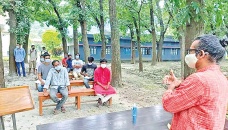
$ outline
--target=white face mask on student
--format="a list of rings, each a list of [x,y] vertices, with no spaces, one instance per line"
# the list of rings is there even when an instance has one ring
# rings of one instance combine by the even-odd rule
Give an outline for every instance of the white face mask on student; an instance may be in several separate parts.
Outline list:
[[[59,65],[55,67],[55,70],[60,71],[61,70],[61,66]]]
[[[187,54],[185,57],[185,61],[187,65],[191,68],[195,69],[196,68],[195,64],[196,66],[196,63],[198,60],[195,53],[193,54]]]
[[[101,64],[101,68],[106,68],[107,65],[105,64]]]

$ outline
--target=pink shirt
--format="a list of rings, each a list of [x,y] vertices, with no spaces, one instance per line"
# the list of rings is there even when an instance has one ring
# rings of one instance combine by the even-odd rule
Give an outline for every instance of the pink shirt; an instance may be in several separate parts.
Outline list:
[[[223,130],[224,128],[226,112],[228,98],[228,82],[226,77],[222,73],[218,65],[213,65],[202,69],[191,75],[182,82],[179,87],[172,92],[170,91],[166,91],[163,96],[162,100],[164,109],[169,112],[174,113],[171,126],[171,130]]]

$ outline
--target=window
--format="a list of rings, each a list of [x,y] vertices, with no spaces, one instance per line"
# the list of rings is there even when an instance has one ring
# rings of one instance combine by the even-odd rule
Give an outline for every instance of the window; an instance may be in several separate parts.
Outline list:
[[[141,51],[142,55],[150,55],[151,53],[151,48],[141,48]]]
[[[162,49],[162,55],[165,55],[165,49]]]
[[[127,54],[131,54],[131,48],[124,48],[124,53]]]
[[[91,54],[96,54],[96,47],[90,47],[90,50]]]
[[[173,49],[172,47],[171,51],[171,55],[178,55],[178,49]]]
[[[106,47],[106,54],[111,54],[111,47]]]

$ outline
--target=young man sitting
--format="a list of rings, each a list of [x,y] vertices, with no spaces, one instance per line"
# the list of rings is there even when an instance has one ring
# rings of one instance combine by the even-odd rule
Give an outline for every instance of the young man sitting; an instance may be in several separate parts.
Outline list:
[[[97,68],[94,73],[94,89],[97,96],[99,96],[97,107],[98,105],[98,107],[103,104],[104,106],[108,100],[114,95],[112,94],[116,94],[116,92],[114,88],[110,85],[111,79],[111,72],[107,67],[106,62],[107,64],[107,60],[105,59],[101,59],[100,62],[100,67]]]
[[[70,85],[68,73],[66,68],[61,66],[59,61],[58,60],[54,60],[52,63],[52,64],[54,68],[50,69],[49,73],[48,74],[47,78],[45,82],[44,89],[44,95],[48,95],[47,93],[47,89],[48,89],[50,85],[50,96],[52,100],[56,103],[57,103],[56,108],[54,110],[54,114],[57,114],[57,111],[61,109],[61,110],[64,114],[66,110],[65,110],[64,106],[63,106],[66,101],[68,97],[69,92],[71,92],[67,90],[70,89]],[[62,94],[62,98],[60,101],[56,95],[58,92]]]
[[[89,83],[89,81],[93,81],[94,79],[94,72],[97,67],[97,65],[93,63],[94,59],[93,57],[88,57],[88,63],[84,65],[83,66],[81,70],[81,75],[85,76],[84,77],[84,83],[86,88],[90,88]]]

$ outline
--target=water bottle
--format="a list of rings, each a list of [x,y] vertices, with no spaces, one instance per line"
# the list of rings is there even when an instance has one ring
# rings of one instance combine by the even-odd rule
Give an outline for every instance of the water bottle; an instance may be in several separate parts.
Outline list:
[[[132,113],[133,123],[134,125],[136,123],[137,115],[137,107],[135,103],[134,104],[132,109]]]

